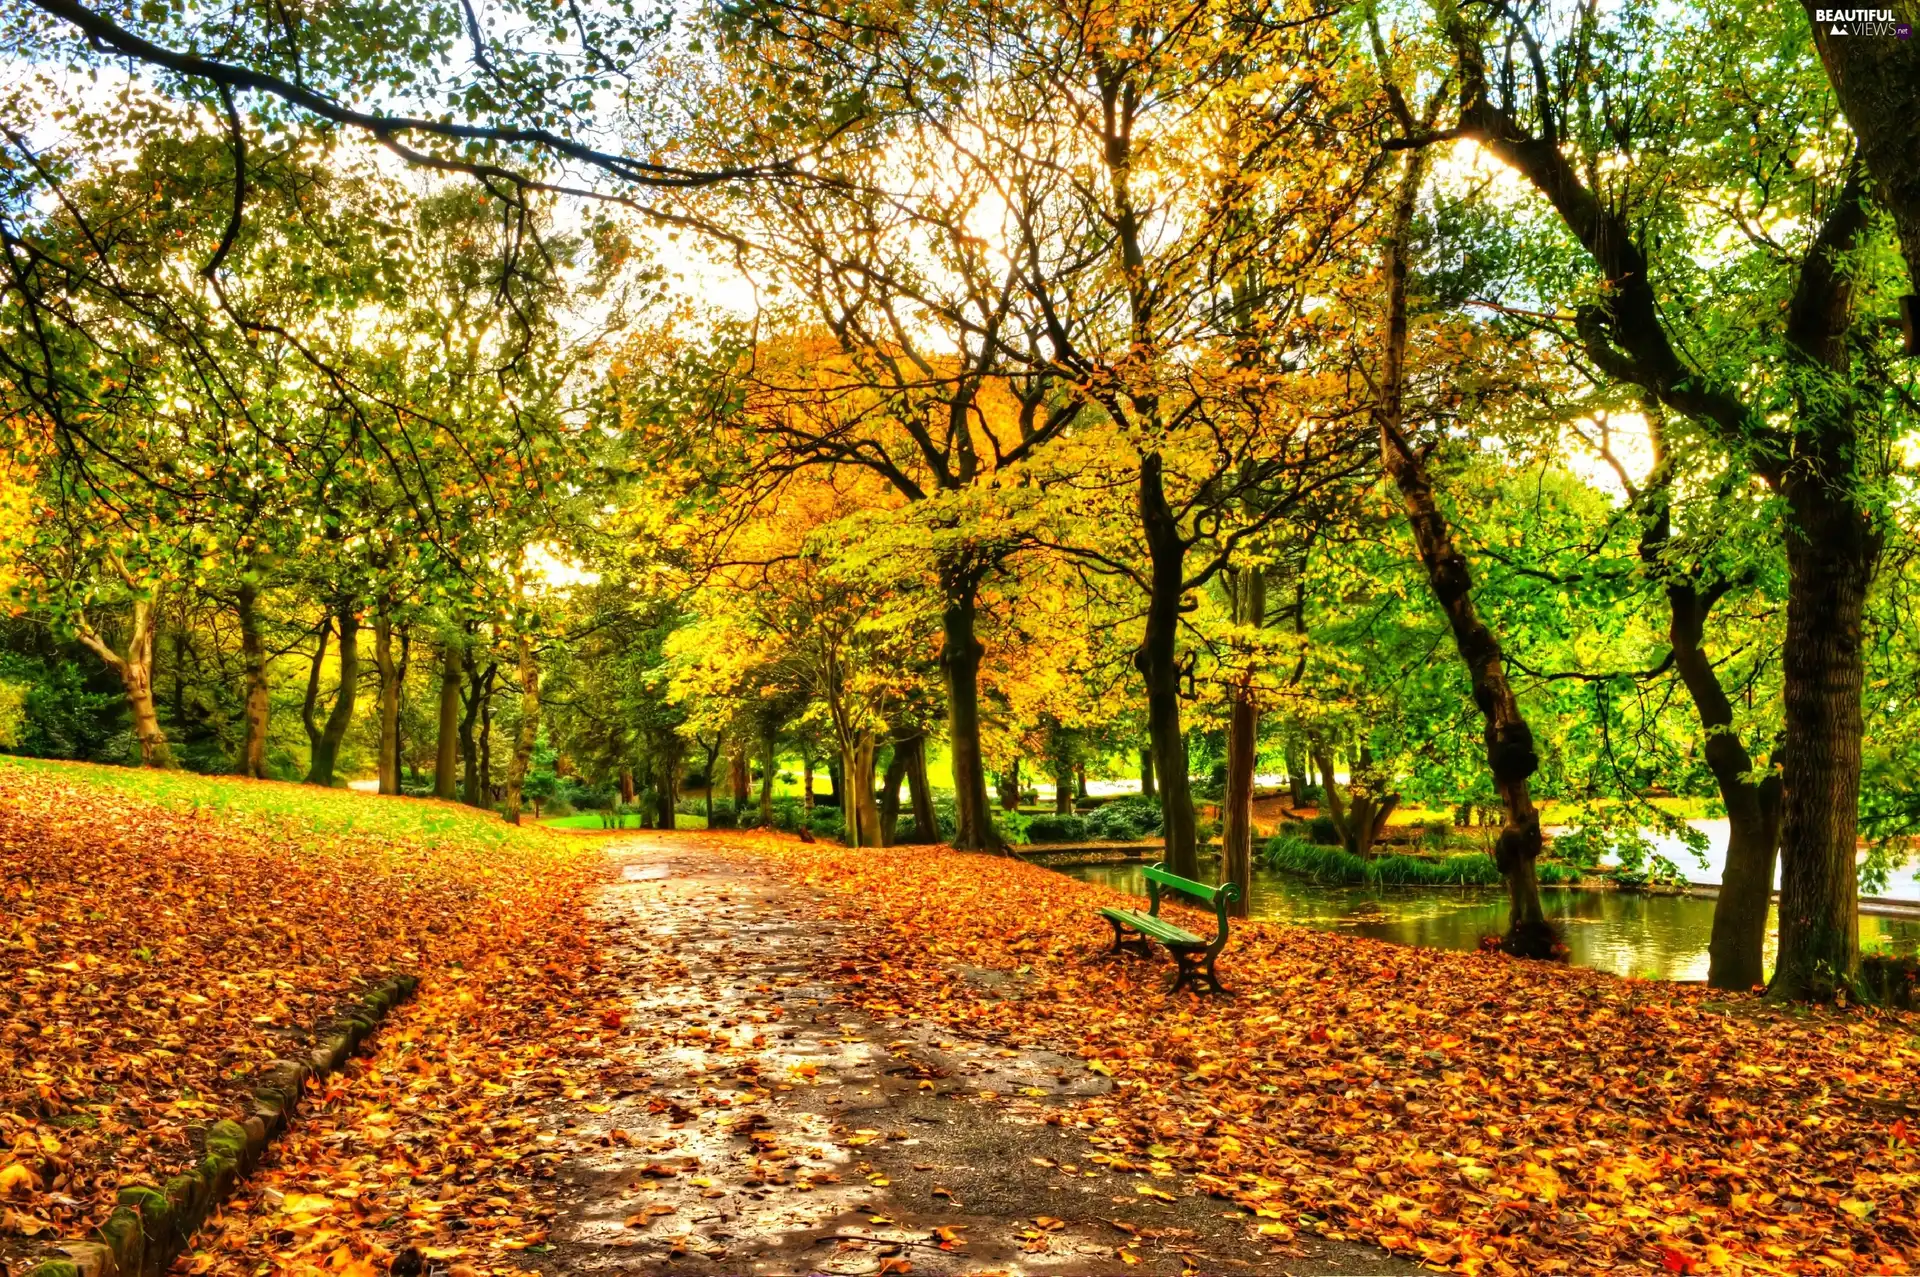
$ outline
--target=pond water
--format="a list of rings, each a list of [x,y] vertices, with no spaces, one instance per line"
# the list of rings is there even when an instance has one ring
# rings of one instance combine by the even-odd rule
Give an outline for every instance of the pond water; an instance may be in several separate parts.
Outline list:
[[[1254,917],[1367,936],[1396,943],[1461,950],[1475,950],[1482,937],[1504,931],[1507,908],[1504,890],[1497,887],[1444,888],[1324,886],[1257,869],[1249,907]],[[1568,944],[1572,963],[1625,975],[1674,980],[1705,980],[1714,901],[1710,898],[1542,887],[1543,904]],[[1920,920],[1863,915],[1860,928],[1863,949],[1889,948],[1902,953],[1920,952]],[[1138,864],[1065,866],[1059,872],[1144,897],[1146,887]],[[1217,881],[1217,858],[1201,876]]]

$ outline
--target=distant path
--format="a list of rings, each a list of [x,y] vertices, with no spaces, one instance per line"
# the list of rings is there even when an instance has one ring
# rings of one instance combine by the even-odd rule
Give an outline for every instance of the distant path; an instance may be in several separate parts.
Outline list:
[[[582,1105],[558,1115],[584,1152],[562,1165],[561,1207],[547,1255],[521,1254],[528,1266],[554,1273],[1053,1273],[1414,1273],[1422,1270],[1367,1247],[1302,1239],[1289,1254],[1256,1235],[1254,1221],[1222,1200],[1188,1193],[1183,1180],[1108,1172],[1080,1132],[1061,1122],[1063,1107],[1111,1085],[1072,1058],[1037,1050],[1005,1051],[926,1025],[881,1024],[845,1003],[814,973],[853,951],[845,931],[815,919],[811,898],[768,875],[713,860],[711,840],[639,835],[608,848],[621,873],[596,904],[633,1007],[625,1051],[609,1064],[632,1073],[635,1088],[598,1113]],[[1012,1103],[963,1098],[985,1091],[1020,1098]],[[1171,1203],[1141,1193],[1142,1186],[1173,1196]]]

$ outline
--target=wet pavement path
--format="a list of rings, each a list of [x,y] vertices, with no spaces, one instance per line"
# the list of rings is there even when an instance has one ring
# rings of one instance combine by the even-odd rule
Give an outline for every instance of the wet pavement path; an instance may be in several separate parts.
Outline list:
[[[1233,1273],[1413,1273],[1421,1270],[1370,1248],[1301,1238],[1278,1248],[1245,1212],[1144,1167],[1116,1166],[1074,1126],[1073,1102],[1112,1085],[1070,1056],[972,1041],[928,1023],[879,1023],[851,1006],[817,973],[859,960],[856,937],[842,924],[818,920],[810,896],[771,877],[713,860],[699,840],[654,838],[612,843],[619,874],[596,903],[630,1007],[621,1059],[607,1061],[614,1094],[558,1114],[577,1153],[561,1167],[561,1207],[546,1254],[523,1253],[527,1267],[554,1273],[974,1274]]]

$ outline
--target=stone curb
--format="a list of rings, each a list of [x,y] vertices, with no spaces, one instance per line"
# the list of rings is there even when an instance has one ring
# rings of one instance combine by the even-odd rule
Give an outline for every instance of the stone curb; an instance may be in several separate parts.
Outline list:
[[[392,1009],[411,996],[417,987],[418,977],[398,974],[377,985],[339,1017],[316,1032],[317,1043],[303,1058],[274,1060],[259,1076],[246,1117],[219,1121],[206,1131],[204,1158],[191,1170],[168,1180],[163,1189],[133,1187],[122,1190],[112,1214],[90,1239],[61,1246],[65,1259],[43,1261],[25,1271],[24,1277],[161,1277],[190,1246],[192,1236],[215,1207],[227,1197],[238,1178],[256,1168],[268,1145],[290,1124],[307,1081],[334,1073]]]

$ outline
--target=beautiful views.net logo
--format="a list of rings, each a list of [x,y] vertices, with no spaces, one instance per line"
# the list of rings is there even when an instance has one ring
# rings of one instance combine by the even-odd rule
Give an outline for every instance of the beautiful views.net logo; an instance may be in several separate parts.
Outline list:
[[[1892,36],[1903,40],[1911,38],[1912,28],[1910,22],[1896,21],[1892,9],[1816,9],[1813,14],[1816,25],[1831,36]]]

